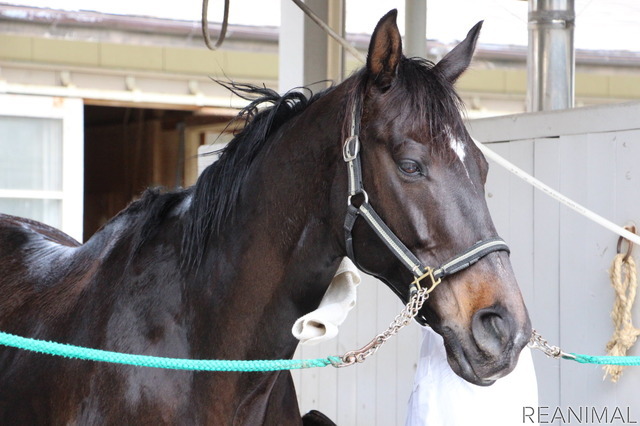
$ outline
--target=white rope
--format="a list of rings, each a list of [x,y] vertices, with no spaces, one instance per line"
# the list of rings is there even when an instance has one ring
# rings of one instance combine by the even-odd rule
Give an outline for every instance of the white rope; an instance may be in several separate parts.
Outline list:
[[[330,36],[336,40],[342,47],[352,54],[356,59],[362,63],[366,63],[366,59],[354,46],[350,44],[347,40],[337,33],[317,16],[307,5],[300,0],[292,0],[303,12],[319,26]]]
[[[636,244],[640,245],[640,236],[632,233],[588,209],[553,189],[527,173],[496,153],[480,142],[473,138],[472,139],[485,156],[489,158],[515,175],[544,193],[591,220],[611,231]]]

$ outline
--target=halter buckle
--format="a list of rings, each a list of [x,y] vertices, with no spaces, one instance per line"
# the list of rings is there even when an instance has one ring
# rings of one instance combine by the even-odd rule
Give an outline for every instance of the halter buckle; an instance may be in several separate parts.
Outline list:
[[[348,137],[345,141],[343,145],[343,158],[345,162],[350,162],[355,160],[359,154],[360,146],[358,135],[353,135]]]
[[[413,294],[416,292],[423,290],[420,282],[425,278],[429,276],[431,280],[431,284],[426,291],[426,295],[432,292],[438,284],[440,284],[443,278],[435,278],[434,273],[434,269],[430,267],[425,267],[425,273],[420,276],[416,276],[414,280],[410,286],[410,293]]]

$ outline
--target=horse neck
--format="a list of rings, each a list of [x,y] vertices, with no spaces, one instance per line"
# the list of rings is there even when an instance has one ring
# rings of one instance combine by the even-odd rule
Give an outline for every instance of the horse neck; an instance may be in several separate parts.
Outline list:
[[[214,350],[207,356],[255,359],[291,356],[297,343],[290,332],[294,320],[317,307],[341,259],[338,237],[342,226],[332,213],[335,176],[344,166],[340,156],[340,133],[337,109],[328,107],[337,95],[333,92],[316,101],[276,132],[267,152],[260,152],[241,191],[236,217],[210,247],[206,257],[208,266],[199,275],[198,296],[193,300],[202,307],[197,311],[203,312],[201,327],[209,336],[203,340],[203,352]]]

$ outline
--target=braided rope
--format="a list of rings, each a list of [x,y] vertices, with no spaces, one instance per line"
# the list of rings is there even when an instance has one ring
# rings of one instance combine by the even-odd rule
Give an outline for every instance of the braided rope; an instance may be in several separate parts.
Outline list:
[[[611,367],[617,366],[621,367],[628,366],[636,366],[640,365],[640,356],[595,356],[571,353],[569,357],[562,356],[563,358],[575,361],[584,364],[590,364],[605,365],[605,368],[610,366]]]
[[[51,355],[78,359],[146,367],[181,370],[203,371],[248,372],[261,372],[323,367],[336,364],[341,362],[340,357],[333,357],[299,360],[200,360],[158,357],[142,355],[128,354],[88,348],[35,339],[27,338],[0,332],[0,345]]]
[[[625,356],[627,352],[634,344],[640,334],[640,329],[633,326],[632,319],[632,309],[636,295],[637,283],[636,266],[633,257],[621,253],[615,256],[610,272],[611,284],[615,291],[616,297],[613,310],[611,314],[615,328],[613,336],[607,345],[607,354],[610,356]],[[619,364],[604,366],[605,377],[609,374],[612,382],[617,382],[622,373],[623,366],[633,364]]]

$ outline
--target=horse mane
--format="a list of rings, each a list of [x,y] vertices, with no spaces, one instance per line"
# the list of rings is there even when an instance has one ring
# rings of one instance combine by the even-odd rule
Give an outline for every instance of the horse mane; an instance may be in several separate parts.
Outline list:
[[[134,238],[132,255],[156,234],[166,216],[179,207],[182,202],[190,204],[184,211],[185,222],[181,244],[181,268],[199,267],[210,241],[221,233],[227,223],[233,220],[239,195],[258,154],[267,148],[272,136],[287,122],[299,114],[315,101],[333,89],[333,87],[315,94],[307,88],[299,88],[280,95],[270,88],[231,82],[217,82],[249,103],[230,124],[239,122],[245,125],[222,151],[219,160],[204,170],[194,186],[188,189],[163,193],[156,189],[147,190],[139,200],[133,203],[118,216],[125,214],[138,214],[140,227]],[[430,134],[432,153],[442,156],[455,156],[449,146],[452,138],[461,141],[466,139],[466,131],[460,114],[464,109],[463,104],[453,87],[431,62],[420,58],[403,58],[400,63],[396,79],[388,90],[386,101],[389,107],[398,110],[398,115],[417,118],[406,120],[416,134]],[[345,138],[349,134],[350,114],[355,104],[362,102],[370,82],[367,72],[364,67],[345,81],[347,95],[340,107],[343,111],[342,133]]]
[[[243,122],[245,127],[222,149],[220,159],[203,171],[192,190],[191,206],[187,212],[188,218],[182,242],[183,266],[198,266],[204,255],[205,250],[211,238],[219,235],[225,224],[233,218],[239,194],[257,155],[266,148],[271,136],[285,123],[306,109],[309,105],[333,88],[314,94],[306,87],[298,88],[281,95],[271,89],[248,84],[219,82],[218,83],[236,95],[251,102],[242,109],[234,120]]]

